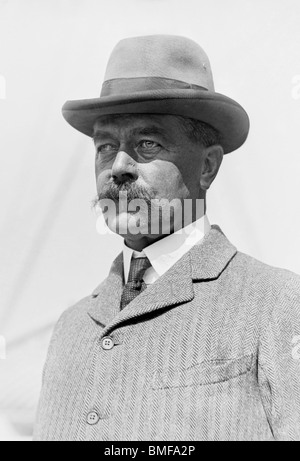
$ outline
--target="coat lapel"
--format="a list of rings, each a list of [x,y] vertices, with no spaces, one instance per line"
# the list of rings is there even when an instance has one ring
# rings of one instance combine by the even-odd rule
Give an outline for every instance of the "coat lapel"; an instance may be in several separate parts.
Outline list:
[[[89,304],[88,312],[90,316],[104,327],[110,323],[115,316],[117,316],[120,311],[120,303],[123,287],[123,255],[121,252],[114,261],[112,265],[108,276],[93,292],[89,300]]]
[[[121,253],[115,260],[108,277],[93,293],[89,310],[89,315],[104,327],[103,336],[119,324],[134,318],[151,313],[160,309],[190,302],[194,297],[193,281],[210,280],[217,278],[237,252],[236,248],[228,241],[218,226],[212,226],[211,230],[205,237],[202,242],[194,247],[187,253],[162,276],[132,301],[124,310],[120,311],[120,302],[123,286],[123,257]]]

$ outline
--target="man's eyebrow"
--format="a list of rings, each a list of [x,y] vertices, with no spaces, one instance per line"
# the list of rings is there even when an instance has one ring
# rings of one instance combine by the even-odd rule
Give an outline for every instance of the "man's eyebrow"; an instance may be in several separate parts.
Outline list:
[[[151,125],[153,126],[141,127],[134,128],[130,131],[130,135],[141,135],[145,136],[150,135],[157,135],[166,137],[167,135],[166,131],[162,128],[155,125]],[[93,135],[93,140],[96,141],[99,139],[107,137],[111,138],[115,136],[109,131],[100,129],[97,129]]]
[[[155,135],[166,136],[166,133],[164,129],[155,125],[151,125],[153,126],[142,127],[140,128],[136,128],[131,131],[131,134],[136,135],[138,134],[147,136],[148,135]]]
[[[102,138],[108,137],[112,137],[112,135],[109,131],[99,130],[100,129],[96,130],[92,137],[94,141],[95,141]]]

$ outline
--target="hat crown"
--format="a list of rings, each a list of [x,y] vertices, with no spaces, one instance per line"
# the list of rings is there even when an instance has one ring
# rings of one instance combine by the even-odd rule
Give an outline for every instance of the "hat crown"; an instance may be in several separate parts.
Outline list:
[[[122,39],[113,50],[108,63],[104,82],[102,86],[100,97],[86,100],[67,101],[63,107],[63,115],[71,126],[93,138],[95,124],[99,117],[111,115],[146,114],[152,114],[180,116],[195,119],[207,124],[214,128],[220,134],[220,141],[225,153],[231,152],[241,146],[246,140],[249,130],[249,118],[245,110],[234,100],[224,95],[215,92],[210,62],[204,50],[195,42],[182,36],[158,35]]]
[[[210,91],[214,91],[214,85],[210,62],[204,50],[195,42],[185,37],[168,35],[153,35],[151,36],[146,36],[123,39],[117,44],[113,50],[108,63],[105,76],[105,81],[117,79],[122,79],[156,77],[181,81],[192,85],[196,85],[204,88]]]

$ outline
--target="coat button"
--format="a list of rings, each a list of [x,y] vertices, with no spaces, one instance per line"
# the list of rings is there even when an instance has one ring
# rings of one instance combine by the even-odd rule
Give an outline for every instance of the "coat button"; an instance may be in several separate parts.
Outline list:
[[[90,412],[87,417],[87,423],[90,425],[95,425],[99,422],[100,418],[98,414],[97,413],[93,411],[94,412]]]
[[[108,337],[104,337],[102,341],[102,348],[105,350],[111,350],[114,346],[114,342],[112,338]]]

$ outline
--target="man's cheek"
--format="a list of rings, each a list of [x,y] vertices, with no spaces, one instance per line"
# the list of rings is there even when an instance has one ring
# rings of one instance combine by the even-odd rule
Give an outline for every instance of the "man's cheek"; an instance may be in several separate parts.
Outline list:
[[[96,159],[95,164],[95,171],[97,176],[98,176],[104,172],[111,171],[112,167],[112,161],[109,161],[109,159],[105,159],[101,158],[100,159]]]
[[[177,166],[171,162],[159,161],[156,166],[156,169],[149,176],[149,183],[153,188],[159,192],[160,198],[166,198],[173,199],[175,193],[178,189],[179,184],[182,182],[182,178],[181,173]]]
[[[98,170],[96,167],[96,182],[98,194],[100,192],[107,183],[110,178],[110,174],[108,169],[104,169],[104,170],[99,168]]]

